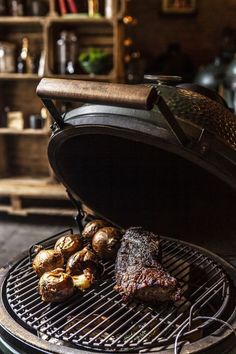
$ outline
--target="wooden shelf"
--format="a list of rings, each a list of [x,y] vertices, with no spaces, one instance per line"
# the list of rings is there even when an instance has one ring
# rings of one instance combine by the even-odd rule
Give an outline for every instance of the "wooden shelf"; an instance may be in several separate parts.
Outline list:
[[[27,74],[9,73],[0,73],[0,80],[39,80],[42,78],[36,74]]]
[[[10,25],[8,26],[23,24],[39,24],[44,23],[44,22],[47,17],[29,16],[17,16],[19,17],[13,16],[0,16],[0,21],[1,25]]]
[[[24,177],[12,177],[10,178],[0,179],[0,196],[5,196],[14,195],[23,197],[27,197],[41,199],[49,198],[52,199],[62,199],[66,200],[68,197],[65,191],[64,187],[57,183],[53,183],[49,177],[40,178]]]
[[[24,36],[29,39],[29,52],[37,65],[39,58],[44,59],[44,77],[113,82],[123,81],[124,73],[123,55],[122,48],[124,26],[121,19],[125,10],[124,4],[126,0],[113,0],[114,17],[110,19],[105,18],[103,12],[101,16],[88,17],[86,4],[82,5],[78,14],[68,14],[64,16],[58,15],[58,3],[54,0],[45,0],[49,12],[44,16],[0,16],[1,40],[14,44],[14,60],[17,60]],[[48,113],[43,130],[26,129],[20,130],[4,127],[0,129],[0,212],[5,211],[12,214],[23,215],[34,213],[57,215],[72,215],[71,211],[66,210],[68,197],[64,189],[61,185],[52,182],[53,172],[49,164],[47,154],[47,141],[50,135],[49,127],[52,119]],[[100,48],[112,55],[112,67],[110,72],[100,75],[83,73],[82,68],[78,69],[79,74],[71,75],[54,74],[58,68],[58,59],[57,42],[62,31],[74,32],[78,39],[78,46],[76,56],[76,61],[80,53],[91,47]],[[28,127],[29,117],[33,114],[40,114],[43,104],[36,94],[36,88],[41,78],[38,74],[20,74],[15,73],[0,73],[0,113],[4,111],[4,107],[9,107],[10,111],[21,111],[25,121],[24,126]],[[101,0],[101,8],[104,8],[105,0]],[[50,208],[51,200],[55,208]],[[32,178],[32,177],[45,176],[45,178]],[[16,177],[15,176],[27,176],[31,177]]]
[[[0,128],[0,135],[2,134],[9,135],[13,135],[11,134],[18,135],[28,135],[45,136],[49,136],[50,132],[48,130],[42,129],[25,129],[21,130],[5,128]]]
[[[35,208],[28,207],[20,209],[15,209],[11,206],[4,205],[0,205],[0,212],[5,212],[11,215],[23,216],[32,215],[38,215],[57,216],[68,216],[72,217],[76,215],[76,211],[72,209],[60,208],[51,208],[33,207]]]
[[[53,23],[91,23],[91,24],[95,23],[100,24],[98,23],[105,24],[112,24],[112,20],[110,19],[108,19],[102,16],[94,17],[89,17],[88,15],[84,14],[68,14],[70,15],[61,16],[49,17],[47,18],[48,22]]]
[[[4,204],[0,204],[0,212],[6,212],[10,214],[17,215],[25,216],[31,214],[35,214],[72,216],[75,215],[75,211],[73,208],[69,208],[52,206],[44,206],[40,205],[39,200],[55,200],[55,204],[57,200],[68,200],[68,197],[65,191],[64,187],[57,183],[52,183],[52,180],[49,178],[37,178],[39,179],[28,177],[16,177],[14,178],[0,179],[0,197],[9,198],[9,202]],[[24,206],[24,199],[36,200],[35,201],[32,206]]]
[[[27,25],[27,24],[31,25],[32,24],[45,24],[45,22],[50,23],[80,23],[78,22],[85,23],[113,23],[112,19],[108,19],[103,16],[94,17],[90,17],[86,14],[82,14],[70,14],[63,16],[41,16],[43,17],[35,16],[21,16],[17,17],[9,16],[0,16],[0,21],[1,25],[7,25],[9,26],[23,24]]]

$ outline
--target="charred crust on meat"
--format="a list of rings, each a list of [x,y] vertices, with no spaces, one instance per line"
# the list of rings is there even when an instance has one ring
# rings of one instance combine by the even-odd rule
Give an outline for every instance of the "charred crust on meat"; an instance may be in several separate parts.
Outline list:
[[[180,290],[177,279],[170,275],[163,267],[161,263],[161,249],[160,240],[158,236],[151,232],[147,231],[140,227],[132,227],[127,230],[123,237],[117,256],[115,268],[116,274],[116,284],[115,289],[122,294],[123,300],[127,302],[134,298],[141,301],[152,303],[167,301],[177,301],[180,297]]]

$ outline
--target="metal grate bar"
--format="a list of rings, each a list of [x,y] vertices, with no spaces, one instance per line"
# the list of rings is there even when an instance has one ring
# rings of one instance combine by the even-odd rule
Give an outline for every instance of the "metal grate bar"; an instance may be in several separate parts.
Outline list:
[[[160,243],[160,246],[162,250],[166,252],[167,250],[167,249],[171,248],[173,252],[174,250],[175,252],[175,248],[177,248],[177,245],[170,244],[172,243],[167,240],[161,239],[159,239]]]
[[[12,282],[16,280],[14,279],[19,279],[17,278],[22,277],[21,274],[22,274],[26,275],[24,276],[31,275],[31,269],[29,267],[29,263],[26,267],[22,267],[25,269],[18,271],[18,269],[14,271],[16,272],[18,272],[14,275],[11,274],[9,277],[9,280]],[[10,282],[9,286],[13,285]]]
[[[49,312],[45,313],[41,316],[31,323],[31,325],[34,325],[35,323],[36,322],[44,317],[56,312],[56,314],[51,318],[49,319],[51,320],[56,317],[60,314],[70,309],[66,308],[63,306],[62,311],[58,312],[57,312],[62,306],[60,303],[56,308],[51,309]],[[83,300],[86,297],[90,296],[96,289],[92,289],[85,294],[83,296]],[[72,302],[71,307],[75,307],[74,306],[82,301],[83,301],[82,298],[79,298],[78,301],[74,302]],[[29,317],[28,320],[37,315],[39,311],[35,312],[37,313],[31,314],[33,315]],[[100,285],[101,288],[104,284],[107,284],[107,279],[105,282]],[[107,288],[101,290],[101,293],[105,292],[105,291]],[[109,271],[112,266],[110,266],[106,269]],[[70,298],[66,303],[70,303],[71,302]],[[111,287],[111,283],[110,285],[107,287]],[[39,329],[40,327],[40,326],[36,328]],[[94,295],[97,296],[97,294]],[[113,285],[114,287],[114,284]]]
[[[178,277],[178,280],[182,282],[181,283],[185,282],[185,278],[189,277],[190,273],[191,275],[191,269],[187,274],[186,272],[183,276],[179,277],[179,276],[185,269],[182,269],[180,273],[178,275],[174,274],[172,274],[176,277]],[[199,267],[203,265],[206,261],[207,260],[203,259],[198,264]],[[198,282],[201,278],[201,280],[206,277],[203,276],[199,278],[199,276],[197,276]],[[208,267],[207,267],[203,270],[208,270]],[[211,272],[211,271],[207,272],[205,273],[208,274]],[[186,268],[187,270],[188,266],[186,266]],[[196,279],[196,274],[195,277]]]
[[[80,333],[85,329],[89,327],[94,322],[104,316],[108,313],[114,308],[118,306],[116,305],[122,305],[122,300],[120,300],[116,303],[115,303],[110,307],[97,316],[88,323],[82,327],[77,331],[68,337],[69,341]],[[98,323],[100,324],[98,325],[93,328],[85,335],[81,336],[78,341],[80,342],[91,333],[96,329],[102,325],[102,323]],[[113,313],[113,314],[102,321],[104,323],[106,322],[113,317],[118,313],[122,311],[124,309],[121,307]],[[119,296],[117,293],[113,298],[108,300],[108,302],[111,302]],[[83,323],[86,318],[86,317],[75,324],[77,325],[81,323]],[[104,307],[105,307],[109,304],[107,302],[99,308],[99,310]],[[97,309],[93,312],[93,314],[96,313]],[[89,317],[90,317],[90,315],[86,316]]]
[[[59,338],[63,335],[70,331],[78,325],[91,316],[93,316],[94,313],[96,313],[96,311],[100,311],[103,307],[105,307],[110,304],[111,301],[116,299],[119,298],[119,294],[115,293],[115,294],[111,299],[107,298],[109,299],[104,303],[103,303],[97,308],[96,308],[91,312],[87,315],[84,316],[82,320],[80,320],[77,322],[67,330],[62,332],[64,333],[60,335]],[[105,299],[101,298],[98,300],[93,304],[92,304],[87,308],[82,311],[73,318],[73,320],[77,319],[82,314],[86,314],[87,311],[94,308],[95,303],[96,304],[96,305],[100,303]],[[111,292],[107,294],[107,297],[112,294],[114,294],[114,290],[111,291]],[[117,303],[121,303],[121,299],[120,301]],[[101,316],[99,313],[99,317]],[[63,326],[64,328],[64,325]],[[87,325],[86,326],[87,328]]]
[[[184,326],[185,325],[189,322],[189,318],[188,318],[182,322],[181,325],[180,325],[173,331],[170,336],[166,338],[166,340],[170,340],[176,333],[178,333],[180,327]],[[207,301],[205,301],[204,304],[200,305],[193,313],[193,315],[194,315],[204,308],[204,307],[207,303]],[[209,300],[210,300],[217,295],[217,293],[221,291],[222,290],[222,286],[212,294],[209,298]],[[201,325],[200,324],[199,329],[200,327],[202,328],[205,326]],[[195,328],[194,331],[195,331],[199,328]],[[188,334],[189,334],[193,331],[189,331]],[[214,317],[216,317],[215,314]],[[154,339],[155,341],[155,338]]]
[[[222,272],[220,271],[216,272],[218,273],[213,274],[211,278],[210,278],[204,283],[198,287],[196,289],[189,297],[189,299],[193,299],[196,295],[199,292],[204,289],[206,289],[207,286],[212,283],[213,279],[214,279]]]
[[[120,331],[121,329],[125,327],[131,322],[143,311],[143,309],[137,312],[132,316],[131,316],[129,320],[124,323],[123,323],[112,332],[104,339],[99,343],[103,345],[109,338],[110,338]],[[122,333],[122,336],[118,337],[118,340],[124,335],[124,336],[131,331],[134,326],[136,326],[142,319],[142,321],[145,320],[146,317],[150,316],[150,312],[149,312],[145,314],[139,321],[135,323],[135,325],[130,326],[126,331]],[[110,344],[113,345],[117,342],[117,341],[114,341]]]
[[[182,262],[181,263],[177,263],[175,267],[172,268],[172,269],[165,265],[163,266],[169,269],[167,270],[174,275],[176,278],[178,274],[179,274],[184,270],[190,267],[194,262],[198,260],[201,256],[197,256],[195,253],[195,255],[191,255],[188,257]],[[188,261],[188,263],[185,268],[181,269],[180,269],[179,273],[175,273],[175,269],[176,270],[182,266],[183,264],[187,263]],[[191,261],[191,260],[194,256],[195,257],[197,258],[195,259]],[[175,262],[176,264],[176,261]]]
[[[36,279],[35,283],[34,281],[32,285],[31,283],[31,288],[29,290],[25,291],[25,289],[28,289],[30,285],[25,287],[26,288],[17,290],[14,292],[15,296],[17,296],[17,299],[21,299],[23,296],[25,299],[25,295],[26,295],[32,292],[33,290],[34,292],[36,288],[37,290],[37,285],[38,281]],[[24,292],[20,295],[18,295],[18,293],[22,293],[20,292]],[[9,297],[9,300],[11,300],[11,297]]]
[[[197,284],[201,284],[201,282],[207,277],[205,276],[210,276],[211,273],[217,268],[218,268],[215,264],[209,271],[209,267],[206,267],[204,268],[205,274],[203,274],[200,278],[198,273],[192,275],[191,279],[191,283],[194,284],[195,289],[197,286]],[[187,277],[188,278],[191,273],[191,271],[187,273],[180,277],[178,277],[178,281],[185,284],[183,285],[188,285],[184,279]],[[200,286],[205,286],[209,283],[212,278],[208,278],[208,280],[203,284]],[[223,271],[219,270],[217,271],[217,275]],[[216,275],[216,273],[212,275],[215,277]],[[200,290],[199,286],[197,290]],[[203,264],[204,262],[204,261],[200,263]]]
[[[144,339],[145,339],[153,333],[153,331],[157,330],[164,322],[175,314],[176,310],[178,310],[179,311],[181,307],[182,307],[189,301],[187,300],[177,309],[175,308],[172,312],[167,315],[167,317],[163,318],[160,323],[153,327],[150,332],[145,335],[142,339],[142,341],[138,342],[139,346],[141,344]],[[183,318],[184,313],[180,313],[171,323],[171,324],[166,327],[165,328],[162,332],[159,333],[158,337],[155,337],[153,340],[153,341],[159,339],[161,335],[178,321],[182,316]],[[191,296],[190,299],[188,300],[191,300]],[[195,294],[197,292],[196,290]]]
[[[203,300],[206,298],[207,298],[207,301],[210,297],[210,293],[216,289],[218,285],[219,284],[223,283],[224,277],[223,275],[221,278],[221,281],[216,282],[215,286],[214,286],[211,288],[197,300],[195,302],[192,306],[190,310],[190,321],[191,319],[191,315],[196,307],[197,308],[198,308],[198,304]]]
[[[19,313],[21,313],[21,310],[24,311],[24,315],[25,315],[29,312],[31,312],[34,307],[33,307],[36,302],[37,302],[42,305],[42,300],[41,302],[40,298],[38,294],[33,294],[32,298],[33,296],[36,297],[32,300],[28,302],[27,300],[27,307],[29,307],[28,310],[25,311],[25,308],[21,309],[20,311],[19,309]],[[21,305],[25,302],[23,301],[21,301],[17,306],[23,306]]]
[[[169,261],[175,258],[176,256],[185,251],[186,248],[187,250],[187,246],[186,246],[182,248],[181,247],[177,247],[173,250],[168,251],[170,252],[165,253],[164,257],[162,258],[166,258],[170,255],[171,255],[170,258],[167,259],[167,261],[162,261],[165,262]],[[162,250],[162,253],[164,253],[164,250]]]
[[[21,261],[23,262],[21,263],[25,265],[21,265],[19,268],[19,266],[12,270],[10,275],[11,279],[13,278],[14,280],[14,277],[19,275],[20,273],[25,271],[26,269],[28,272],[29,267],[29,263],[28,258],[24,261]],[[14,275],[15,274],[17,275]]]
[[[170,327],[170,325],[168,325],[164,330],[160,332],[157,336],[152,339],[152,343],[153,343],[158,339],[159,339],[161,335],[167,331]],[[175,319],[171,324],[172,325],[176,323],[184,314],[182,313],[181,315],[176,318]],[[201,297],[199,300],[203,301],[205,297],[207,292],[205,292]],[[221,285],[219,283],[219,282],[215,285],[214,290],[218,287],[217,286]],[[171,333],[172,337],[177,331],[177,330],[178,329],[174,330],[175,331]],[[200,310],[200,304],[199,306],[197,309]],[[212,290],[213,292],[213,289],[211,289]],[[200,301],[198,302],[200,303]]]
[[[30,308],[26,311],[23,310],[22,316],[23,315],[24,315],[24,319],[29,312],[31,314],[34,310],[39,308],[39,311],[38,309],[37,313],[43,309],[41,308],[45,308],[45,303],[42,303],[42,300],[41,302],[39,297],[38,299],[33,300],[36,301],[38,301],[38,303],[33,306],[30,305]],[[27,321],[29,318],[28,316]],[[48,306],[50,306],[49,304]]]
[[[168,258],[167,259],[162,261],[165,262],[166,266],[169,268],[174,264],[176,263],[176,259],[175,257],[180,254],[183,253],[184,250],[180,247],[178,249],[177,247],[177,252],[175,253],[171,253],[171,256],[164,255],[163,259],[164,258]],[[188,252],[190,253],[184,254],[182,255],[181,260],[185,261],[184,260],[184,256],[192,256],[193,254],[193,252]]]
[[[35,274],[31,274],[31,276],[27,279],[23,281],[22,282],[22,278],[16,279],[14,285],[13,283],[8,291],[9,295],[12,292],[24,291],[25,287],[24,289],[24,286],[30,285],[28,286],[32,285],[32,282],[35,278],[35,281],[39,279],[38,278]],[[18,289],[19,287],[19,291]],[[23,286],[23,289],[22,287]]]
[[[77,301],[73,301],[67,306],[66,306],[59,305],[57,307],[50,310],[46,313],[45,313],[36,319],[38,320],[33,321],[32,324],[33,325],[38,321],[39,321],[46,316],[50,316],[52,313],[52,317],[48,317],[48,321],[50,321],[54,320],[53,324],[54,325],[61,321],[62,315],[67,315],[65,316],[73,315],[73,313],[80,309],[84,306],[86,305],[100,295],[100,296],[107,291],[107,289],[115,285],[113,284],[109,284],[108,286],[102,289],[100,293],[95,293],[92,297],[88,297],[96,291],[93,289],[91,290],[82,297],[77,297]],[[38,325],[36,329],[40,329],[42,325]],[[54,319],[59,317],[57,316],[61,317],[57,320]],[[66,322],[63,326],[69,323]],[[87,297],[89,298],[88,299],[84,301]],[[70,303],[69,299],[67,303]],[[102,284],[107,283],[106,281]],[[60,329],[60,327],[57,328]],[[53,331],[52,334],[54,333]]]
[[[124,345],[126,345],[128,344],[143,331],[155,321],[166,311],[166,308],[164,308],[160,313],[153,317],[144,325],[137,331],[126,341],[125,340]],[[143,320],[143,318],[141,318],[139,322],[136,324],[135,324],[130,328],[131,330],[137,326],[137,324],[141,323]],[[120,336],[120,340],[122,337],[123,336]],[[127,333],[128,333],[131,331],[129,330]]]
[[[27,297],[26,297],[22,300],[14,299],[9,301],[9,303],[11,303],[13,307],[13,308],[17,308],[18,307],[22,308],[22,306],[25,307],[29,306],[28,305],[28,301],[32,299],[32,298],[36,298],[39,299],[39,296],[37,292],[35,292],[33,293]],[[25,304],[27,305],[24,305]]]
[[[118,328],[117,325],[122,319],[126,317],[136,309],[139,305],[135,304],[133,308],[130,308],[127,312],[123,313],[120,317],[115,320],[98,334],[96,335],[91,339],[90,339],[88,343],[90,344],[92,343],[99,337],[111,328],[115,326],[116,326],[116,331],[120,332],[118,331],[126,324],[122,323]],[[133,320],[135,317],[137,313],[136,312],[133,316],[129,317],[129,322]],[[111,334],[107,336],[104,341],[106,341],[114,334]],[[102,343],[101,341],[100,344]]]

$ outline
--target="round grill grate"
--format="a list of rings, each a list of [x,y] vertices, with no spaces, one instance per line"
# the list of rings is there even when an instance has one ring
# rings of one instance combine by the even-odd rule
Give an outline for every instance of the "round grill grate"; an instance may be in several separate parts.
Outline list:
[[[38,279],[32,269],[27,256],[14,266],[5,281],[6,296],[5,301],[14,318],[26,329],[36,334],[43,339],[56,344],[73,346],[77,348],[87,348],[104,352],[122,352],[137,351],[149,347],[162,347],[173,343],[178,332],[184,324],[189,323],[189,327],[184,334],[184,339],[191,342],[208,335],[219,326],[211,321],[202,322],[200,321],[192,323],[191,319],[199,315],[220,318],[226,320],[225,315],[232,289],[223,268],[212,259],[198,250],[183,243],[162,237],[161,241],[163,258],[162,264],[170,273],[178,279],[182,290],[182,298],[176,303],[165,303],[154,306],[133,302],[125,305],[120,296],[113,288],[115,284],[114,265],[106,262],[103,278],[87,292],[83,294],[78,293],[62,304],[47,304],[41,301],[37,291]]]

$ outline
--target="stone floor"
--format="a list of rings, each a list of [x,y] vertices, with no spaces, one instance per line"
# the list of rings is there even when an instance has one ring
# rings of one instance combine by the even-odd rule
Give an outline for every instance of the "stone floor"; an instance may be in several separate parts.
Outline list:
[[[64,229],[72,226],[76,228],[74,223],[73,218],[69,218],[39,217],[15,217],[3,215],[0,214],[0,266],[4,265],[13,258],[17,256],[21,252],[29,248],[33,244],[48,237],[61,231]]]

